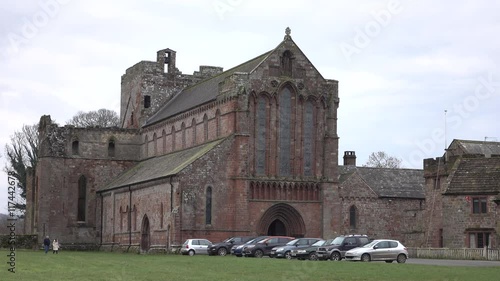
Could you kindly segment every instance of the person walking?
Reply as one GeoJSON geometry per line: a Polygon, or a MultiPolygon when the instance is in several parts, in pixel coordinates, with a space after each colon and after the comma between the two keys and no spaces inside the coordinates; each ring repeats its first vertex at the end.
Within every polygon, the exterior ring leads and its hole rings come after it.
{"type": "Polygon", "coordinates": [[[54,239],[53,243],[52,241],[52,246],[53,254],[58,254],[59,244],[58,240],[56,239],[54,239]]]}
{"type": "Polygon", "coordinates": [[[46,236],[43,242],[43,243],[45,254],[48,254],[46,253],[50,250],[49,249],[51,243],[49,237],[50,236],[46,236]]]}

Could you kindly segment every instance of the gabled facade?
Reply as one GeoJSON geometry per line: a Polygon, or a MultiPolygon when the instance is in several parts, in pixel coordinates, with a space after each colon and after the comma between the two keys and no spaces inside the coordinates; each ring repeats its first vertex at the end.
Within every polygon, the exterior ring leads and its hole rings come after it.
{"type": "Polygon", "coordinates": [[[361,167],[355,166],[355,161],[351,161],[355,156],[354,151],[346,151],[344,157],[344,166],[339,166],[339,200],[341,207],[341,219],[342,233],[354,233],[365,234],[372,238],[378,238],[389,237],[400,240],[404,245],[416,247],[423,245],[425,234],[424,214],[425,206],[424,179],[422,170],[361,167]]]}
{"type": "Polygon", "coordinates": [[[337,206],[332,202],[337,196],[338,179],[337,166],[338,137],[337,133],[338,81],[324,79],[298,47],[287,32],[284,40],[274,49],[226,71],[216,67],[202,67],[194,75],[184,75],[175,68],[176,52],[169,49],[158,51],[156,62],[141,62],[130,68],[122,78],[121,129],[109,133],[99,129],[61,128],[54,125],[40,127],[42,141],[46,147],[40,161],[33,197],[32,230],[41,237],[48,234],[68,243],[95,243],[104,247],[149,250],[182,243],[185,239],[198,236],[217,241],[232,235],[253,235],[270,234],[294,236],[329,237],[340,231],[337,206]],[[58,199],[65,204],[64,214],[52,213],[58,199]],[[80,155],[72,154],[74,140],[78,141],[80,155]],[[110,148],[115,151],[114,158],[103,156],[110,148]],[[54,139],[55,133],[60,131],[66,137],[54,139]],[[85,213],[85,224],[79,221],[81,212],[85,213]],[[83,141],[94,135],[88,145],[83,141]],[[125,141],[120,134],[130,136],[125,141]],[[76,207],[85,203],[84,210],[76,207]],[[83,176],[85,184],[78,182],[83,176]],[[129,154],[119,154],[126,149],[129,154]]]}

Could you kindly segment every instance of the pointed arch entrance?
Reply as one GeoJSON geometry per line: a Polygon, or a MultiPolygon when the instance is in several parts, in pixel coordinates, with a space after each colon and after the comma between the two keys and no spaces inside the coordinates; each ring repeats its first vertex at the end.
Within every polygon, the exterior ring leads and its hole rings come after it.
{"type": "Polygon", "coordinates": [[[257,231],[259,235],[283,235],[297,237],[304,237],[306,230],[304,222],[302,217],[298,211],[290,205],[282,203],[280,203],[272,206],[264,213],[259,222],[258,226],[257,231]]]}
{"type": "Polygon", "coordinates": [[[146,252],[149,250],[150,246],[150,224],[147,215],[144,215],[142,223],[141,232],[141,252],[146,252]]]}

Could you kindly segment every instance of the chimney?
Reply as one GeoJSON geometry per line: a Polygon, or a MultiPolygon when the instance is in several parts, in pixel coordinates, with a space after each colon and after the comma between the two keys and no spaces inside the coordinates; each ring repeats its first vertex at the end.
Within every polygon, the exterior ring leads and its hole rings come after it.
{"type": "Polygon", "coordinates": [[[343,156],[344,162],[344,166],[356,166],[356,158],[355,151],[345,151],[344,154],[344,158],[343,156]]]}

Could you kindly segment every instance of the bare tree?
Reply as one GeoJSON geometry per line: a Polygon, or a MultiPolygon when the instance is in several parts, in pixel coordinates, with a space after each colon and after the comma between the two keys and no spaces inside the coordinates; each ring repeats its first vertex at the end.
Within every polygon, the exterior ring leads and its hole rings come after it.
{"type": "Polygon", "coordinates": [[[4,167],[5,172],[11,172],[14,177],[18,180],[19,196],[16,196],[15,207],[19,212],[23,213],[26,207],[26,200],[27,170],[31,167],[35,171],[38,158],[38,144],[39,140],[38,135],[38,124],[32,125],[23,125],[21,130],[14,133],[11,137],[11,142],[5,146],[5,154],[8,162],[5,168],[4,167]]]}
{"type": "Polygon", "coordinates": [[[401,168],[401,166],[402,160],[396,157],[391,156],[386,153],[387,152],[380,151],[379,152],[375,152],[371,153],[366,164],[362,165],[365,167],[388,168],[401,168]]]}
{"type": "Polygon", "coordinates": [[[67,122],[68,125],[72,125],[78,127],[113,127],[119,125],[119,116],[115,111],[106,109],[98,109],[100,110],[86,112],[80,111],[74,116],[69,120],[67,122]]]}

